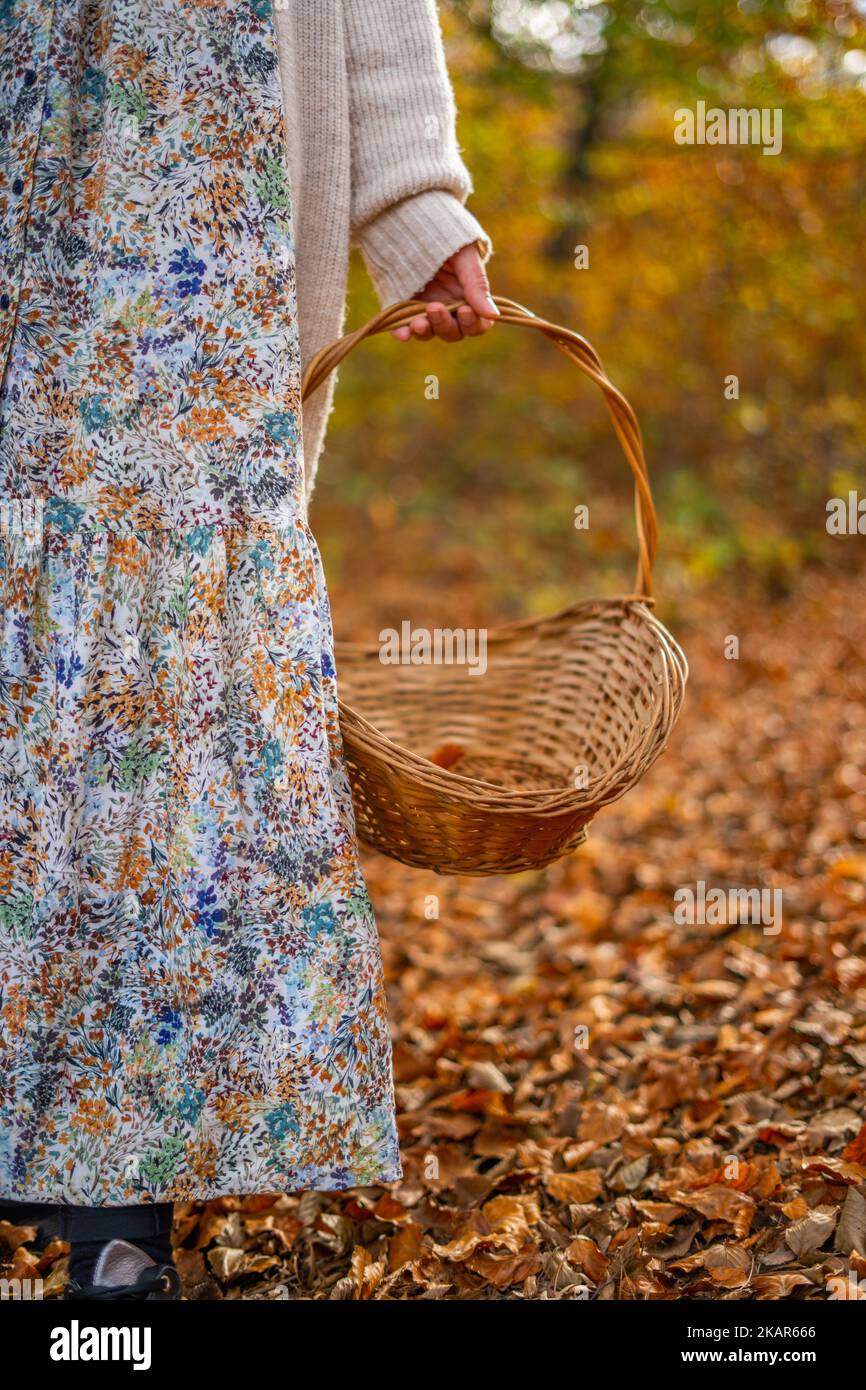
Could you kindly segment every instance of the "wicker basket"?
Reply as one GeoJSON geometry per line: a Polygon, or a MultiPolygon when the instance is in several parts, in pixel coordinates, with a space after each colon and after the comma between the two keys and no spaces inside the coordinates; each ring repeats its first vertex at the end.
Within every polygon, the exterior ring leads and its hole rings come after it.
{"type": "MultiPolygon", "coordinates": [[[[634,477],[639,558],[634,595],[579,603],[551,617],[517,623],[488,632],[485,674],[471,674],[469,665],[384,665],[379,644],[337,643],[341,727],[360,838],[396,860],[442,873],[490,874],[542,868],[582,842],[596,811],[632,788],[664,749],[681,708],[688,667],[681,649],[650,610],[656,522],[638,424],[630,405],[609,381],[593,348],[579,335],[546,322],[510,300],[496,298],[503,323],[530,327],[544,334],[600,387],[634,477]]],[[[303,382],[304,399],[315,390],[353,347],[369,336],[406,324],[425,307],[408,301],[388,308],[362,327],[321,351],[309,364],[303,382]]]]}

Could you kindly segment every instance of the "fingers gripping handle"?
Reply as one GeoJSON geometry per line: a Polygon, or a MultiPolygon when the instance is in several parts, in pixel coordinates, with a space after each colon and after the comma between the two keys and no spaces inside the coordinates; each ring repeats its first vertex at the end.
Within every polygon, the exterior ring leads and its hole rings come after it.
{"type": "MultiPolygon", "coordinates": [[[[630,403],[607,377],[597,353],[585,339],[575,332],[548,322],[511,300],[494,296],[494,302],[500,310],[500,322],[534,329],[544,335],[588,377],[598,386],[602,393],[616,433],[634,477],[638,557],[635,593],[648,598],[652,596],[652,574],[657,542],[657,523],[639,425],[630,403]]],[[[354,348],[366,338],[407,325],[428,306],[419,301],[403,301],[389,306],[359,328],[320,350],[310,361],[303,376],[301,400],[306,400],[354,348]]],[[[454,312],[464,301],[460,301],[446,306],[454,312]]]]}

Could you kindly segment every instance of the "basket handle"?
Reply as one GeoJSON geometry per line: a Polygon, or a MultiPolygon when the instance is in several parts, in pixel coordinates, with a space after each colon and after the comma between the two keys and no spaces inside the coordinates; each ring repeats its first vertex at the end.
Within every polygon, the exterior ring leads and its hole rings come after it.
{"type": "MultiPolygon", "coordinates": [[[[657,523],[639,425],[631,405],[607,377],[598,354],[586,339],[569,329],[552,324],[511,300],[493,296],[503,323],[534,328],[546,337],[600,388],[603,394],[614,428],[634,477],[635,487],[635,508],[639,555],[635,584],[635,595],[648,598],[652,597],[652,573],[657,541],[657,523]]],[[[408,324],[428,307],[424,302],[402,301],[387,307],[362,326],[320,350],[308,363],[302,382],[302,402],[315,392],[344,358],[364,339],[408,324]]],[[[463,300],[446,305],[451,312],[462,306],[463,300]]]]}

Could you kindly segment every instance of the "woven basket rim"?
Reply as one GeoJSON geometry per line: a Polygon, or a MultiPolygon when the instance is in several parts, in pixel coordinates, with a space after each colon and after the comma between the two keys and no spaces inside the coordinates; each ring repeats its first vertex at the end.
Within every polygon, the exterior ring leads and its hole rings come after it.
{"type": "MultiPolygon", "coordinates": [[[[667,631],[652,611],[655,605],[655,600],[642,595],[627,594],[597,597],[568,604],[550,614],[530,616],[485,628],[488,645],[508,641],[511,637],[533,628],[542,632],[546,625],[554,625],[569,617],[581,614],[589,615],[604,609],[620,609],[623,613],[634,612],[643,620],[656,625],[667,631]]],[[[357,642],[348,640],[336,640],[335,649],[357,658],[361,656],[379,656],[380,644],[374,641],[357,642]]]]}
{"type": "MultiPolygon", "coordinates": [[[[370,719],[342,700],[338,700],[341,724],[351,729],[353,738],[380,757],[384,749],[391,749],[418,780],[456,807],[470,803],[476,811],[486,808],[499,814],[533,815],[545,818],[571,813],[580,808],[596,810],[623,795],[632,783],[627,776],[621,780],[614,774],[628,767],[628,759],[585,788],[559,786],[528,790],[511,788],[444,768],[388,737],[370,719]]],[[[549,624],[551,630],[564,619],[615,609],[623,618],[632,617],[651,632],[663,661],[671,699],[659,702],[655,718],[643,729],[643,741],[654,724],[666,726],[665,736],[658,750],[662,751],[681,704],[688,673],[688,660],[674,637],[650,610],[651,604],[643,596],[627,595],[587,599],[567,606],[548,616],[523,618],[488,631],[488,646],[510,641],[515,635],[531,630],[542,634],[549,624]]],[[[339,658],[341,651],[354,658],[379,659],[380,644],[337,642],[335,648],[339,689],[339,658]]]]}

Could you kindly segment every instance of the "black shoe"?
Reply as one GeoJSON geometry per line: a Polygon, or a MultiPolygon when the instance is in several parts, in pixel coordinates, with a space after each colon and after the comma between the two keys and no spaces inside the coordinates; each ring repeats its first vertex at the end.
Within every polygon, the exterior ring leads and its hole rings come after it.
{"type": "Polygon", "coordinates": [[[107,1244],[100,1254],[95,1267],[92,1284],[83,1286],[73,1283],[67,1287],[66,1300],[108,1301],[117,1300],[161,1301],[171,1300],[176,1301],[181,1299],[181,1282],[174,1265],[157,1263],[135,1246],[121,1239],[114,1239],[107,1244]]]}

